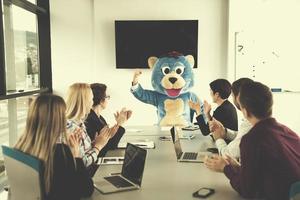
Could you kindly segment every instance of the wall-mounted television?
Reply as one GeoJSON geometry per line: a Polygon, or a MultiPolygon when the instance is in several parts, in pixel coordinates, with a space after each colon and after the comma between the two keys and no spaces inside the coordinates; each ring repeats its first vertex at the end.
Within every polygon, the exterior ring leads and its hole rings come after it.
{"type": "Polygon", "coordinates": [[[117,20],[115,23],[115,37],[116,59],[116,67],[125,69],[136,68],[148,68],[147,59],[151,56],[159,57],[172,51],[176,51],[185,55],[194,55],[195,63],[194,67],[197,67],[198,63],[197,61],[198,57],[198,20],[141,20],[133,21],[117,20]]]}

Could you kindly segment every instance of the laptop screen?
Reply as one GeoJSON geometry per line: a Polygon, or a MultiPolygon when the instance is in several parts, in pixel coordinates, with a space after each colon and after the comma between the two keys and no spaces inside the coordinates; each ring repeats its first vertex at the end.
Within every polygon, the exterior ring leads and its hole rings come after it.
{"type": "Polygon", "coordinates": [[[140,186],[142,181],[143,174],[145,163],[147,151],[146,150],[136,146],[129,143],[128,143],[126,148],[123,166],[122,167],[122,176],[126,178],[132,182],[140,186]]]}
{"type": "Polygon", "coordinates": [[[172,127],[170,131],[171,131],[172,140],[174,145],[175,150],[177,158],[178,159],[180,159],[182,152],[182,150],[179,138],[177,131],[179,131],[174,127],[172,127]]]}

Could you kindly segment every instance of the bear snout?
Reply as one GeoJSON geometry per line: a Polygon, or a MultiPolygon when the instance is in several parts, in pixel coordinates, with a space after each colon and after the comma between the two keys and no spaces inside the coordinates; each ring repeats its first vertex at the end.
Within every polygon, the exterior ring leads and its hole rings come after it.
{"type": "Polygon", "coordinates": [[[178,79],[174,77],[170,77],[169,80],[173,85],[177,80],[178,79]]]}

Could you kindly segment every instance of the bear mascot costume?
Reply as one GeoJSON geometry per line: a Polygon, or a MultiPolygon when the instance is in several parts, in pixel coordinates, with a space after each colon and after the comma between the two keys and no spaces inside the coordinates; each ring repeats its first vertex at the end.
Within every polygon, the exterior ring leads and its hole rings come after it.
{"type": "Polygon", "coordinates": [[[185,56],[180,53],[173,51],[159,58],[155,57],[148,57],[148,66],[153,70],[151,81],[154,90],[145,90],[138,82],[138,76],[142,73],[139,71],[135,71],[131,89],[132,94],[139,100],[145,103],[153,105],[157,108],[158,122],[160,126],[185,126],[192,125],[192,122],[194,111],[189,108],[189,100],[202,104],[194,93],[190,92],[189,90],[194,84],[194,77],[192,69],[194,65],[194,59],[192,55],[185,56]]]}

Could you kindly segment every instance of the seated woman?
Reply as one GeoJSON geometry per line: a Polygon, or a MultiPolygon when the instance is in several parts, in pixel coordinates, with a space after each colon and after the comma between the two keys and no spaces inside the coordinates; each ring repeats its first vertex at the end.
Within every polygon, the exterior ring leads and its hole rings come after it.
{"type": "MultiPolygon", "coordinates": [[[[91,110],[88,116],[85,121],[85,124],[87,132],[91,139],[93,140],[98,132],[104,127],[108,125],[105,119],[101,116],[101,112],[107,107],[108,101],[110,97],[107,93],[107,86],[104,84],[98,83],[94,83],[90,85],[93,93],[93,105],[91,110]]],[[[115,149],[116,149],[119,142],[125,132],[125,130],[122,126],[123,123],[127,121],[130,117],[132,113],[131,111],[126,111],[124,107],[119,114],[119,112],[118,111],[115,115],[116,121],[117,122],[115,126],[117,127],[116,131],[113,136],[108,142],[101,150],[99,156],[102,157],[106,154],[108,150],[115,149]]]]}
{"type": "Polygon", "coordinates": [[[235,108],[232,103],[227,100],[231,93],[231,86],[230,82],[225,79],[218,79],[210,83],[210,90],[211,88],[210,94],[214,103],[216,103],[218,106],[214,112],[213,111],[213,116],[210,115],[211,107],[205,100],[204,103],[204,113],[201,113],[200,105],[198,103],[190,102],[190,107],[195,110],[198,116],[196,118],[198,124],[203,135],[208,135],[210,132],[209,125],[206,120],[210,121],[214,118],[222,123],[224,127],[232,130],[237,131],[238,129],[238,124],[237,113],[235,108]]]}
{"type": "Polygon", "coordinates": [[[66,106],[64,100],[59,96],[47,94],[39,96],[31,103],[28,112],[26,126],[25,130],[15,146],[16,149],[33,156],[43,161],[44,167],[44,176],[43,176],[46,198],[50,200],[58,200],[69,199],[78,200],[83,197],[87,197],[92,194],[94,189],[92,180],[89,176],[87,171],[83,163],[79,149],[79,145],[80,137],[75,133],[68,138],[66,136],[66,128],[65,130],[66,118],[65,114],[66,106]]]}
{"type": "Polygon", "coordinates": [[[92,91],[89,84],[83,83],[75,83],[69,87],[66,103],[67,127],[67,132],[72,133],[74,129],[79,129],[81,135],[80,150],[81,154],[84,164],[88,169],[90,176],[93,176],[99,166],[97,163],[98,155],[100,151],[107,143],[110,138],[114,136],[115,132],[116,132],[117,126],[113,127],[112,129],[108,129],[108,127],[103,128],[100,133],[96,133],[93,142],[87,133],[86,128],[84,122],[92,107],[93,101],[93,96],[92,91]]]}

